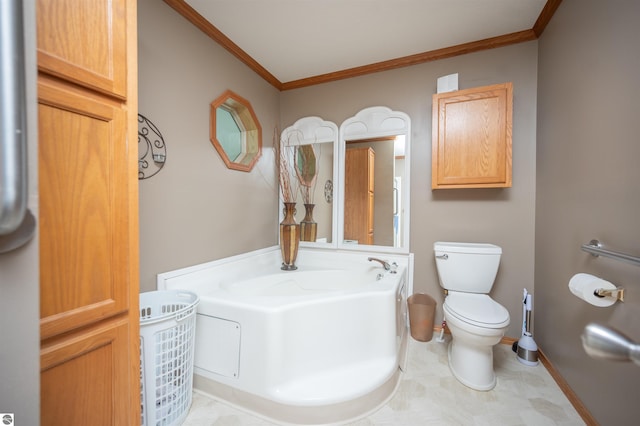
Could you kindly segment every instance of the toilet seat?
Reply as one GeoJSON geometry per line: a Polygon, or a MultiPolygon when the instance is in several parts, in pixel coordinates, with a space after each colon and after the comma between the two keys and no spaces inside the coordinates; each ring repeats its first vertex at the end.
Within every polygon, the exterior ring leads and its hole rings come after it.
{"type": "Polygon", "coordinates": [[[510,323],[509,312],[504,307],[485,294],[465,293],[459,293],[449,292],[443,303],[443,308],[451,315],[459,320],[471,325],[486,328],[493,328],[497,329],[506,327],[510,323]]]}

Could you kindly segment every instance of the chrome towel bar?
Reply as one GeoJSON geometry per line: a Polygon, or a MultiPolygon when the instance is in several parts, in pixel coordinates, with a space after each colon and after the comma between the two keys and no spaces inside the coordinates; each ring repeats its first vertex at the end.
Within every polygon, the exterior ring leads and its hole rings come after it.
{"type": "Polygon", "coordinates": [[[594,239],[587,244],[583,244],[581,247],[582,250],[591,254],[596,257],[600,256],[612,258],[639,266],[640,266],[640,257],[634,256],[627,254],[610,250],[603,248],[601,243],[598,240],[594,239]]]}

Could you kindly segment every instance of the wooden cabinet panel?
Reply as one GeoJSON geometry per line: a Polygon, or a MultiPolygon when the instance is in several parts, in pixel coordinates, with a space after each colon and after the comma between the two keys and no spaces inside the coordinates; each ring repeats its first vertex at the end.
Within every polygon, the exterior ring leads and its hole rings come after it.
{"type": "Polygon", "coordinates": [[[38,152],[41,345],[41,425],[132,425],[140,423],[139,291],[137,157],[137,27],[136,0],[36,0],[38,59],[38,87],[39,143],[38,152]]]}
{"type": "Polygon", "coordinates": [[[118,192],[127,188],[127,151],[125,141],[126,115],[120,106],[90,94],[65,88],[41,77],[39,85],[39,159],[40,227],[41,301],[42,339],[68,330],[127,309],[127,270],[128,236],[126,232],[128,199],[118,192]]]}
{"type": "Polygon", "coordinates": [[[128,394],[123,388],[126,384],[128,358],[135,355],[128,352],[128,327],[126,321],[116,321],[94,329],[87,333],[82,333],[68,337],[51,345],[43,345],[41,352],[41,425],[90,425],[95,426],[106,425],[128,425],[128,414],[132,409],[128,394]]]}
{"type": "Polygon", "coordinates": [[[432,189],[451,188],[510,187],[512,182],[512,83],[495,85],[433,95],[432,189]]]}
{"type": "Polygon", "coordinates": [[[360,244],[374,244],[374,182],[375,174],[374,170],[375,154],[372,148],[351,148],[346,150],[345,169],[345,198],[344,239],[356,241],[360,244]]]}
{"type": "Polygon", "coordinates": [[[89,88],[125,99],[126,93],[127,63],[126,50],[127,46],[126,9],[126,0],[94,0],[88,1],[66,0],[37,0],[37,29],[38,69],[89,88]]]}

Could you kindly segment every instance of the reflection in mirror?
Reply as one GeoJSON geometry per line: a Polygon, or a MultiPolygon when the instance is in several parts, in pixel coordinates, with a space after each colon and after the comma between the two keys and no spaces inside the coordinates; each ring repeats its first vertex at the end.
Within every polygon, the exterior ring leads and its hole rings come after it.
{"type": "Polygon", "coordinates": [[[410,119],[406,114],[383,107],[371,107],[363,110],[345,121],[340,128],[340,153],[344,161],[340,164],[339,181],[343,188],[344,195],[339,206],[339,247],[355,249],[362,245],[373,246],[382,251],[407,253],[409,249],[409,154],[410,119]]]}
{"type": "Polygon", "coordinates": [[[229,169],[244,171],[251,171],[261,154],[262,141],[261,128],[257,118],[249,102],[232,91],[228,90],[210,104],[210,140],[229,169]]]}
{"type": "Polygon", "coordinates": [[[305,211],[305,216],[300,222],[300,241],[316,242],[317,236],[317,223],[314,219],[313,215],[313,211],[315,207],[314,197],[316,180],[318,171],[317,162],[321,157],[315,155],[314,149],[313,145],[306,145],[295,148],[295,162],[296,172],[300,186],[299,187],[303,200],[305,211]]]}
{"type": "MultiPolygon", "coordinates": [[[[321,159],[321,155],[316,155],[315,151],[314,144],[296,146],[294,149],[294,163],[295,171],[299,185],[299,189],[303,200],[305,211],[305,216],[300,222],[301,231],[300,236],[300,241],[316,242],[317,236],[317,223],[314,219],[313,215],[313,211],[315,207],[315,198],[314,196],[318,171],[319,160],[321,159]]],[[[319,144],[318,148],[320,151],[321,147],[319,144]]]]}
{"type": "Polygon", "coordinates": [[[281,142],[283,149],[293,149],[293,158],[296,178],[302,199],[296,206],[296,221],[301,224],[301,246],[328,246],[335,247],[337,239],[337,227],[335,226],[337,215],[337,207],[333,201],[332,197],[326,197],[325,190],[327,183],[335,181],[337,177],[337,168],[333,165],[337,158],[338,140],[338,128],[334,123],[325,121],[318,117],[306,117],[296,121],[292,126],[285,128],[281,135],[281,142]],[[318,184],[321,188],[316,191],[318,184]],[[316,223],[312,227],[309,223],[316,223]]]}
{"type": "Polygon", "coordinates": [[[301,185],[310,188],[313,186],[316,180],[318,172],[318,164],[319,156],[317,157],[315,153],[314,145],[304,145],[296,147],[295,164],[297,177],[301,185]]]}

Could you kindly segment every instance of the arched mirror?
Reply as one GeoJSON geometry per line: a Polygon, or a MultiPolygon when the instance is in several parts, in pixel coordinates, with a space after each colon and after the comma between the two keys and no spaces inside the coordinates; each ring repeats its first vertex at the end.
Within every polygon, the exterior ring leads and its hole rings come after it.
{"type": "Polygon", "coordinates": [[[322,247],[335,247],[337,234],[337,206],[334,201],[333,187],[338,175],[338,171],[336,166],[338,149],[338,128],[336,124],[324,120],[318,117],[306,117],[297,121],[291,126],[284,129],[281,135],[281,146],[291,151],[289,156],[293,158],[293,165],[294,171],[290,174],[296,179],[298,192],[296,199],[296,222],[301,224],[301,246],[322,247]],[[315,232],[305,232],[305,229],[311,229],[310,223],[314,223],[315,232]]]}
{"type": "Polygon", "coordinates": [[[247,172],[251,171],[261,154],[262,142],[262,133],[260,124],[249,102],[232,91],[228,90],[210,104],[210,140],[228,168],[247,172]]]}
{"type": "Polygon", "coordinates": [[[409,253],[410,130],[410,117],[405,113],[394,111],[386,107],[371,107],[362,110],[352,117],[344,121],[340,128],[339,156],[341,160],[339,167],[339,182],[341,186],[339,207],[338,236],[338,247],[346,249],[360,249],[364,246],[373,247],[379,251],[409,253]]]}

